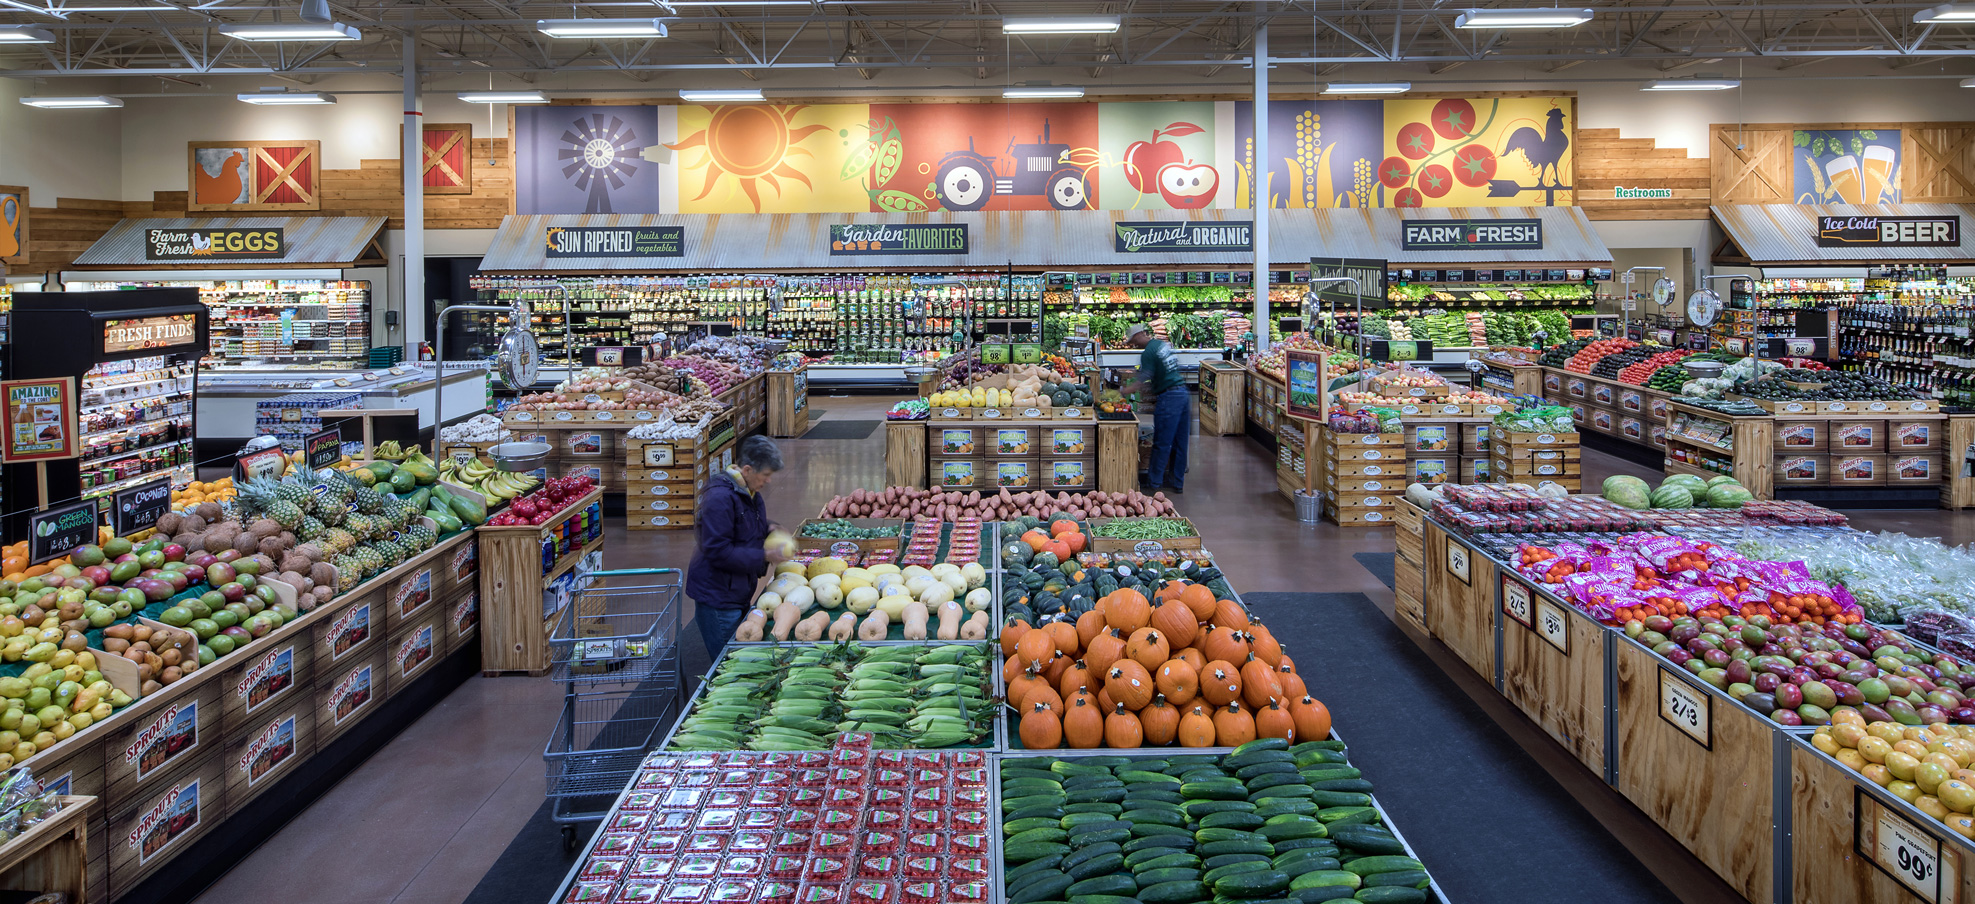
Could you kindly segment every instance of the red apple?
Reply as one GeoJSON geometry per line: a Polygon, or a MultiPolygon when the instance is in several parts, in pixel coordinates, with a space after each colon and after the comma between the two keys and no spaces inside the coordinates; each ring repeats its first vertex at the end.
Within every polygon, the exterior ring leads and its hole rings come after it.
{"type": "Polygon", "coordinates": [[[1185,154],[1176,142],[1159,140],[1156,130],[1152,142],[1138,141],[1128,146],[1123,159],[1125,176],[1134,189],[1147,195],[1160,190],[1159,171],[1167,165],[1182,163],[1185,154]]]}
{"type": "Polygon", "coordinates": [[[178,544],[174,543],[166,545],[163,549],[163,552],[167,561],[181,561],[185,558],[187,551],[185,547],[178,544]]]}
{"type": "Polygon", "coordinates": [[[1218,186],[1218,173],[1212,166],[1207,164],[1171,163],[1158,170],[1158,190],[1167,203],[1176,209],[1204,209],[1212,202],[1218,186]]]}

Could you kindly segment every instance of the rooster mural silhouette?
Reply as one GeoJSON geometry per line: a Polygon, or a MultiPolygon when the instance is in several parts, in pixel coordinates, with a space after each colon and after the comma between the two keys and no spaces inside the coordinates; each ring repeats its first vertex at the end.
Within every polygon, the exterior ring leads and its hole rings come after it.
{"type": "Polygon", "coordinates": [[[1505,157],[1519,152],[1536,172],[1538,185],[1541,188],[1546,171],[1552,187],[1561,187],[1560,163],[1570,145],[1570,139],[1564,127],[1564,112],[1554,107],[1548,111],[1546,128],[1539,134],[1535,128],[1524,126],[1512,132],[1499,156],[1505,157]]]}

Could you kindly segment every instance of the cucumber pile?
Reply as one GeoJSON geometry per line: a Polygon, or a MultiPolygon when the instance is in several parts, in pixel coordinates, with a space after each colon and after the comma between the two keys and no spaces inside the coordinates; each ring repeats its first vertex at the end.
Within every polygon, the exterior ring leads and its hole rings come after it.
{"type": "Polygon", "coordinates": [[[871,731],[880,749],[925,749],[974,745],[991,735],[995,706],[988,697],[992,690],[986,644],[864,645],[849,641],[824,645],[730,646],[703,693],[695,697],[667,750],[725,750],[788,751],[829,749],[842,732],[871,731]]]}
{"type": "Polygon", "coordinates": [[[1265,904],[1358,901],[1376,904],[1421,904],[1430,900],[1428,873],[1381,821],[1372,805],[1371,786],[1349,763],[1341,741],[1320,741],[1291,745],[1280,739],[1262,739],[1240,746],[1231,753],[1148,757],[1007,757],[1001,764],[1006,900],[1011,904],[1265,904]]]}

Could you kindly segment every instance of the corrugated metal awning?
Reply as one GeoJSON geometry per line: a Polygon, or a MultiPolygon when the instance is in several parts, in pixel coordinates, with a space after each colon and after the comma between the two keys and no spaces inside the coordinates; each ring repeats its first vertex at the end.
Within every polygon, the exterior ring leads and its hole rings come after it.
{"type": "Polygon", "coordinates": [[[382,236],[387,218],[375,215],[370,217],[221,217],[123,219],[74,261],[73,268],[78,270],[240,267],[251,268],[345,267],[385,264],[382,236]],[[281,228],[286,251],[281,257],[234,257],[214,255],[182,260],[152,260],[147,257],[147,234],[152,229],[187,230],[216,228],[240,229],[281,228]]]}
{"type": "Polygon", "coordinates": [[[1612,255],[1581,210],[1574,207],[1515,207],[1499,208],[1396,209],[1392,208],[1280,210],[1272,221],[1271,257],[1279,261],[1329,257],[1380,259],[1394,265],[1503,264],[1611,264],[1612,255]],[[1408,250],[1403,247],[1403,224],[1426,220],[1477,221],[1527,218],[1541,222],[1542,248],[1459,250],[1408,250]]]}
{"type": "Polygon", "coordinates": [[[1710,207],[1712,215],[1741,256],[1716,252],[1717,262],[1769,266],[1869,266],[1908,263],[1949,264],[1975,263],[1975,238],[1969,231],[1975,208],[1968,205],[1915,203],[1859,206],[1771,204],[1723,205],[1710,207]],[[1959,245],[1932,247],[1898,246],[1823,247],[1818,244],[1819,224],[1822,216],[1840,216],[1850,218],[1891,217],[1959,217],[1959,245]]]}

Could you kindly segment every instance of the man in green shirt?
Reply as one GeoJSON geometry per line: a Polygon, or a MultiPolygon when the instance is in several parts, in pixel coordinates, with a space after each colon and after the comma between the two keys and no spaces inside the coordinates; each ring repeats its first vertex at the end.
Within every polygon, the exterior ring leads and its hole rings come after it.
{"type": "Polygon", "coordinates": [[[1130,326],[1128,337],[1131,344],[1141,350],[1136,390],[1142,402],[1149,398],[1153,400],[1154,442],[1150,460],[1146,463],[1145,492],[1153,492],[1164,486],[1181,493],[1187,466],[1189,426],[1189,395],[1174,352],[1166,341],[1154,337],[1148,327],[1143,323],[1130,326]]]}

